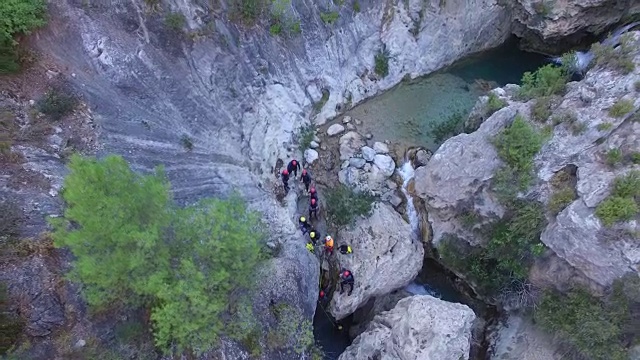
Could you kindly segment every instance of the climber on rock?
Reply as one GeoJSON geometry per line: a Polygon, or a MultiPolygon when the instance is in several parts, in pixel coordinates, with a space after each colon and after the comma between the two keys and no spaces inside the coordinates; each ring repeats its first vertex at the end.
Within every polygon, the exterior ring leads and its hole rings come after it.
{"type": "Polygon", "coordinates": [[[345,255],[347,254],[351,254],[352,252],[352,250],[350,246],[346,244],[344,244],[338,247],[338,248],[341,254],[345,255]]]}
{"type": "Polygon", "coordinates": [[[309,237],[314,246],[317,245],[317,242],[320,237],[320,233],[316,230],[312,228],[309,231],[309,237]]]}
{"type": "Polygon", "coordinates": [[[314,253],[315,248],[313,244],[311,243],[313,242],[307,242],[306,245],[306,249],[313,253],[314,253]]]}
{"type": "Polygon", "coordinates": [[[301,216],[299,219],[299,227],[302,232],[303,235],[307,234],[309,231],[311,227],[311,225],[304,216],[301,216]]]}
{"type": "Polygon", "coordinates": [[[329,256],[332,255],[333,255],[334,243],[334,239],[329,235],[328,234],[325,238],[324,243],[324,249],[326,254],[327,252],[329,256]]]}
{"type": "Polygon", "coordinates": [[[303,169],[302,171],[301,180],[305,186],[305,191],[308,192],[309,192],[309,188],[311,181],[311,177],[306,169],[303,169]]]}
{"type": "Polygon", "coordinates": [[[354,277],[352,273],[348,270],[344,268],[342,268],[340,273],[339,275],[341,282],[340,280],[340,285],[341,289],[340,294],[344,294],[344,288],[345,284],[350,286],[350,291],[349,289],[348,296],[350,296],[351,295],[354,287],[354,277]]]}
{"type": "Polygon", "coordinates": [[[317,199],[312,198],[310,201],[309,210],[309,217],[311,220],[312,216],[313,215],[317,221],[318,218],[317,213],[319,206],[317,199]]]}
{"type": "Polygon", "coordinates": [[[285,193],[288,193],[289,189],[288,180],[289,182],[289,171],[286,169],[284,169],[281,174],[281,178],[284,186],[285,193]]]}
{"type": "Polygon", "coordinates": [[[310,196],[310,199],[316,199],[314,200],[318,201],[318,196],[315,187],[311,187],[309,192],[310,196]]]}
{"type": "Polygon", "coordinates": [[[301,167],[298,161],[294,159],[292,160],[291,160],[287,166],[287,169],[289,173],[293,173],[294,175],[294,179],[297,178],[297,171],[302,168],[301,167]]]}

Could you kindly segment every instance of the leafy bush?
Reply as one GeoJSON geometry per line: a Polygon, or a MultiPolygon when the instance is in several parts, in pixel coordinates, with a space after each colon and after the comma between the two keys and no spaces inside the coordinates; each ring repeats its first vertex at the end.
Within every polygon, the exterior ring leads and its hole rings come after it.
{"type": "Polygon", "coordinates": [[[279,35],[282,31],[282,27],[281,23],[277,22],[279,23],[272,24],[269,29],[271,34],[274,35],[279,35]]]}
{"type": "Polygon", "coordinates": [[[529,185],[533,168],[533,159],[542,146],[543,140],[543,136],[539,133],[518,114],[512,124],[495,137],[493,143],[497,150],[499,156],[509,167],[511,173],[517,175],[518,179],[518,188],[523,189],[529,185]]]}
{"type": "Polygon", "coordinates": [[[52,120],[58,121],[66,115],[72,112],[77,104],[77,100],[76,97],[62,89],[52,89],[46,93],[44,97],[37,103],[38,110],[46,115],[50,116],[52,120]]]}
{"type": "Polygon", "coordinates": [[[55,245],[68,247],[77,259],[70,274],[71,278],[82,283],[84,297],[91,306],[101,309],[120,304],[134,306],[143,305],[150,307],[156,345],[167,352],[171,349],[200,352],[214,346],[222,333],[234,337],[242,337],[250,330],[250,306],[241,306],[254,271],[260,257],[261,225],[256,214],[248,211],[244,202],[235,195],[226,200],[210,199],[184,209],[173,209],[168,184],[160,167],[154,174],[143,176],[135,174],[121,157],[109,156],[102,160],[84,158],[74,155],[69,164],[70,173],[65,179],[63,196],[67,204],[63,218],[53,219],[55,245]]]}
{"type": "Polygon", "coordinates": [[[462,113],[453,113],[449,118],[442,122],[434,123],[430,123],[429,135],[433,138],[435,143],[439,144],[443,142],[447,139],[451,137],[461,133],[463,131],[464,119],[462,113]]]}
{"type": "Polygon", "coordinates": [[[15,35],[21,33],[28,33],[32,30],[45,24],[45,18],[46,2],[43,0],[5,0],[0,2],[0,35],[0,74],[14,72],[19,70],[16,47],[17,43],[14,39],[15,35]]]}
{"type": "Polygon", "coordinates": [[[337,226],[343,226],[352,224],[358,216],[363,216],[368,215],[371,211],[373,203],[375,199],[374,197],[365,193],[359,193],[348,187],[343,185],[338,186],[327,190],[327,208],[328,218],[331,223],[337,226]]]}
{"type": "Polygon", "coordinates": [[[263,11],[265,6],[265,0],[233,0],[232,5],[235,15],[239,17],[243,21],[247,23],[253,23],[259,18],[263,11]]]}
{"type": "Polygon", "coordinates": [[[532,117],[536,120],[541,122],[545,122],[551,115],[551,97],[546,96],[538,98],[532,108],[532,117]]]}
{"type": "Polygon", "coordinates": [[[389,68],[388,63],[390,54],[386,47],[384,47],[378,51],[374,58],[375,65],[374,69],[375,73],[383,78],[387,76],[389,72],[389,68]]]}
{"type": "Polygon", "coordinates": [[[576,121],[576,122],[571,123],[570,128],[572,132],[573,135],[576,136],[582,134],[586,131],[588,127],[586,123],[580,121],[576,121]]]}
{"type": "Polygon", "coordinates": [[[538,15],[545,16],[549,14],[552,10],[552,5],[549,1],[545,0],[534,3],[533,4],[533,8],[538,15]]]}
{"type": "Polygon", "coordinates": [[[622,161],[622,153],[620,149],[616,148],[612,149],[611,149],[606,152],[606,160],[609,165],[615,165],[622,161]]]}
{"type": "Polygon", "coordinates": [[[625,74],[632,72],[635,68],[635,64],[633,58],[634,48],[630,34],[625,34],[620,39],[620,45],[616,48],[609,45],[603,45],[600,43],[594,43],[591,48],[591,50],[594,55],[594,62],[596,66],[602,66],[617,70],[625,74]]]}
{"type": "Polygon", "coordinates": [[[613,124],[609,122],[605,122],[598,125],[597,128],[600,131],[606,131],[610,130],[613,126],[613,124]]]}
{"type": "Polygon", "coordinates": [[[300,129],[299,138],[300,149],[303,151],[309,148],[311,143],[314,139],[315,133],[313,125],[309,125],[304,127],[300,129]]]}
{"type": "Polygon", "coordinates": [[[635,170],[630,172],[623,176],[618,177],[614,180],[612,194],[613,196],[622,197],[640,197],[640,171],[635,170]]]}
{"type": "Polygon", "coordinates": [[[635,164],[640,164],[640,152],[632,152],[629,156],[632,163],[635,164]]]}
{"type": "Polygon", "coordinates": [[[322,21],[328,24],[332,24],[336,22],[337,21],[339,17],[339,13],[335,11],[331,11],[333,12],[322,12],[320,15],[322,21]]]}
{"type": "Polygon", "coordinates": [[[609,116],[613,117],[618,118],[622,117],[634,110],[634,104],[632,101],[624,99],[619,99],[609,110],[609,116]]]}
{"type": "Polygon", "coordinates": [[[626,198],[615,196],[611,196],[600,203],[597,207],[595,213],[606,226],[610,226],[619,221],[627,221],[633,219],[638,214],[639,210],[638,206],[632,198],[626,198]]]}
{"type": "Polygon", "coordinates": [[[361,9],[360,4],[358,0],[355,0],[353,3],[353,11],[357,13],[358,11],[359,13],[361,9]]]}
{"type": "Polygon", "coordinates": [[[522,83],[519,94],[522,98],[527,99],[558,94],[562,94],[565,90],[565,86],[569,78],[566,69],[563,67],[557,67],[550,64],[542,67],[533,73],[529,72],[525,72],[521,81],[522,83]]]}
{"type": "Polygon", "coordinates": [[[507,105],[507,102],[499,98],[495,93],[489,91],[488,98],[486,109],[486,116],[488,117],[490,116],[497,111],[503,108],[507,105]]]}
{"type": "Polygon", "coordinates": [[[583,357],[596,360],[626,360],[627,356],[622,344],[622,321],[615,315],[618,311],[612,311],[599,301],[584,290],[578,289],[571,292],[565,296],[550,291],[545,294],[534,315],[536,322],[551,333],[559,337],[573,347],[583,357]]]}
{"type": "Polygon", "coordinates": [[[575,200],[576,196],[574,189],[570,188],[566,188],[561,190],[554,192],[549,201],[548,208],[553,214],[557,214],[570,204],[575,200]]]}
{"type": "Polygon", "coordinates": [[[327,89],[323,88],[322,91],[322,96],[320,100],[316,103],[314,105],[314,110],[319,111],[322,109],[328,100],[330,96],[330,91],[327,89]]]}
{"type": "Polygon", "coordinates": [[[177,32],[182,30],[186,24],[186,19],[184,15],[180,12],[171,12],[165,16],[165,23],[168,28],[172,30],[177,32]]]}

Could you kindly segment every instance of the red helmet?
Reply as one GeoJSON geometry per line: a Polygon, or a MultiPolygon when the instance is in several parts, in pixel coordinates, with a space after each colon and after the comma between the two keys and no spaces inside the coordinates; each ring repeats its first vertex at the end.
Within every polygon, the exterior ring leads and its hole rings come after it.
{"type": "Polygon", "coordinates": [[[344,269],[343,274],[344,277],[348,277],[350,274],[351,273],[347,270],[345,270],[344,269]]]}
{"type": "Polygon", "coordinates": [[[310,189],[310,193],[315,193],[316,191],[315,187],[311,187],[310,189]]]}
{"type": "Polygon", "coordinates": [[[303,169],[302,171],[302,175],[306,175],[307,173],[306,169],[303,169]]]}
{"type": "Polygon", "coordinates": [[[294,166],[297,165],[297,161],[296,160],[292,160],[292,163],[294,166]]]}
{"type": "Polygon", "coordinates": [[[311,204],[314,205],[316,204],[316,199],[311,199],[311,204]]]}
{"type": "Polygon", "coordinates": [[[321,296],[319,297],[324,297],[325,294],[324,291],[321,290],[319,294],[321,296]]]}
{"type": "Polygon", "coordinates": [[[288,170],[286,169],[285,168],[282,172],[282,174],[287,175],[288,175],[288,170]]]}

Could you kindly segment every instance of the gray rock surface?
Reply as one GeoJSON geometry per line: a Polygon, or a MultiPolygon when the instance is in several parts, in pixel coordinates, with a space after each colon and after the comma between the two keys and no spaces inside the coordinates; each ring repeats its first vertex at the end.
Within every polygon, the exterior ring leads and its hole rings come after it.
{"type": "Polygon", "coordinates": [[[380,142],[375,142],[374,141],[373,148],[377,154],[388,154],[389,152],[389,148],[388,148],[387,144],[380,142]]]}
{"type": "Polygon", "coordinates": [[[425,149],[421,149],[416,152],[416,153],[414,161],[414,167],[417,168],[426,165],[433,155],[431,151],[425,149]]]}
{"type": "Polygon", "coordinates": [[[395,168],[395,163],[392,157],[387,155],[377,154],[374,158],[374,164],[379,168],[383,175],[388,177],[394,174],[395,168]]]}
{"type": "Polygon", "coordinates": [[[500,325],[498,331],[491,334],[491,340],[490,359],[501,360],[559,360],[563,359],[561,353],[557,347],[553,345],[553,340],[549,334],[545,333],[538,328],[528,319],[515,315],[510,315],[504,325],[500,325]]]}
{"type": "Polygon", "coordinates": [[[364,138],[358,133],[354,131],[350,131],[344,135],[339,139],[339,144],[340,160],[343,161],[355,156],[359,152],[360,148],[366,144],[364,138]]]}
{"type": "Polygon", "coordinates": [[[352,158],[350,159],[349,160],[349,166],[352,166],[359,169],[363,168],[366,163],[366,161],[362,158],[352,158]]]}
{"type": "Polygon", "coordinates": [[[476,317],[473,311],[465,305],[446,302],[428,295],[416,295],[400,300],[392,310],[378,314],[368,326],[366,331],[358,336],[339,358],[339,360],[354,360],[369,359],[392,360],[465,360],[469,358],[472,326],[476,317]]]}
{"type": "Polygon", "coordinates": [[[319,158],[319,155],[317,151],[313,149],[308,149],[304,151],[304,158],[307,165],[310,165],[319,158]]]}
{"type": "Polygon", "coordinates": [[[421,242],[412,242],[411,227],[390,205],[378,203],[369,218],[360,218],[356,223],[353,228],[340,231],[335,238],[338,245],[344,243],[352,245],[353,253],[348,255],[336,254],[340,265],[354,272],[355,284],[352,295],[335,293],[328,309],[336,319],[342,319],[364,304],[371,298],[386,294],[396,289],[406,286],[418,273],[422,266],[424,251],[421,242]]]}
{"type": "Polygon", "coordinates": [[[327,135],[330,136],[334,136],[344,132],[345,128],[343,125],[339,124],[332,124],[327,130],[327,135]]]}
{"type": "Polygon", "coordinates": [[[361,149],[362,154],[364,159],[369,162],[373,162],[375,158],[376,152],[374,149],[368,146],[363,146],[361,149]]]}

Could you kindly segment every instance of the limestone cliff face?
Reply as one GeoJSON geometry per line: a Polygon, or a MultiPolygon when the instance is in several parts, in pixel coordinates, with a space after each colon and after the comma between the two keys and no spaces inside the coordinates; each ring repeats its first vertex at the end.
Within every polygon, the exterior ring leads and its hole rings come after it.
{"type": "Polygon", "coordinates": [[[640,13],[640,3],[633,0],[561,0],[557,1],[523,0],[510,1],[501,0],[511,11],[513,18],[513,30],[516,35],[525,39],[525,47],[545,52],[555,53],[568,50],[572,46],[579,44],[586,36],[603,34],[622,19],[636,15],[640,13]]]}
{"type": "MultiPolygon", "coordinates": [[[[579,282],[598,292],[610,286],[614,280],[629,272],[638,272],[640,248],[637,241],[638,221],[634,220],[619,224],[613,232],[602,223],[595,214],[595,207],[610,194],[614,178],[639,167],[631,161],[624,161],[614,166],[607,160],[607,151],[618,148],[623,155],[640,152],[639,125],[636,114],[640,106],[639,88],[635,85],[640,78],[637,68],[640,63],[640,32],[633,32],[636,70],[626,75],[600,66],[590,70],[583,81],[568,83],[566,95],[560,100],[551,117],[575,116],[572,123],[562,123],[554,127],[552,134],[535,158],[536,176],[535,185],[520,197],[548,204],[554,192],[554,178],[559,172],[568,170],[575,173],[577,198],[555,216],[547,212],[548,225],[539,239],[552,251],[550,255],[537,262],[530,275],[532,280],[542,286],[555,286],[563,290],[571,283],[579,282]],[[612,116],[609,109],[620,100],[628,102],[630,110],[619,116],[612,116]]],[[[523,103],[512,98],[514,87],[510,86],[495,91],[510,104],[491,116],[473,134],[461,134],[446,141],[438,150],[427,165],[416,170],[416,193],[426,201],[436,245],[445,233],[454,234],[475,246],[482,244],[482,239],[472,234],[459,220],[463,212],[470,209],[476,212],[482,221],[500,218],[504,212],[490,186],[496,170],[502,164],[491,142],[491,138],[512,121],[517,113],[530,120],[535,100],[523,103]]],[[[533,126],[542,126],[531,120],[533,126]]]]}

